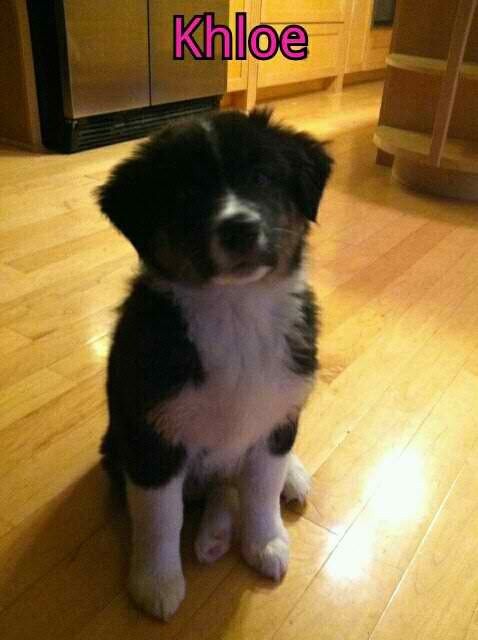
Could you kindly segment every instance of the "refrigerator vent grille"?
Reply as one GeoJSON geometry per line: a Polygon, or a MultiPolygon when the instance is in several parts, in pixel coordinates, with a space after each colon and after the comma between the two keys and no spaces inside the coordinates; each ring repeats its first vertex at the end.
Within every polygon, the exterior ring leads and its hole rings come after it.
{"type": "Polygon", "coordinates": [[[66,125],[68,132],[64,137],[65,147],[62,151],[71,152],[84,150],[146,136],[173,120],[195,114],[203,113],[219,108],[219,98],[215,96],[211,98],[204,98],[177,103],[115,113],[82,118],[77,120],[67,120],[66,125]]]}

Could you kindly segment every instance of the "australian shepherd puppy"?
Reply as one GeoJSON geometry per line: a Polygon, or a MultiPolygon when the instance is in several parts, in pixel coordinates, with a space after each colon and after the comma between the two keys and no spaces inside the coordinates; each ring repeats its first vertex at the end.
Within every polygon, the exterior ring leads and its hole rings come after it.
{"type": "Polygon", "coordinates": [[[320,144],[310,136],[271,122],[268,112],[255,111],[248,115],[237,112],[223,112],[169,126],[140,147],[133,157],[121,163],[98,193],[101,209],[138,252],[143,266],[121,311],[110,353],[107,385],[110,421],[102,448],[108,470],[125,480],[133,533],[133,543],[129,584],[132,597],[143,609],[165,620],[172,615],[186,595],[180,553],[180,536],[183,520],[183,497],[188,486],[205,490],[205,510],[194,547],[199,561],[209,563],[222,556],[230,546],[233,519],[230,486],[238,493],[242,557],[263,575],[279,581],[288,565],[288,535],[281,518],[280,497],[303,500],[308,490],[308,476],[291,450],[296,436],[299,414],[308,395],[317,365],[316,346],[317,316],[314,298],[305,281],[302,266],[305,239],[331,169],[331,161],[320,144]]]}

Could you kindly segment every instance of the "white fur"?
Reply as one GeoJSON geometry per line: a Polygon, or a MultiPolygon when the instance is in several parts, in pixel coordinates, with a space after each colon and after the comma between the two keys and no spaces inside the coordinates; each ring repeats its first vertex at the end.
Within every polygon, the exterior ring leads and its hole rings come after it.
{"type": "Polygon", "coordinates": [[[179,607],[185,596],[186,587],[184,578],[182,574],[177,574],[173,576],[164,576],[156,574],[151,574],[144,571],[138,572],[131,571],[129,582],[129,589],[132,596],[138,606],[148,613],[164,621],[168,620],[172,617],[179,607]]]}
{"type": "Polygon", "coordinates": [[[288,569],[289,553],[289,547],[288,540],[284,537],[279,536],[272,539],[263,547],[249,547],[247,551],[243,551],[244,557],[249,564],[263,575],[277,582],[283,578],[288,569]]]}
{"type": "Polygon", "coordinates": [[[288,535],[282,521],[280,509],[280,497],[284,484],[288,463],[288,456],[274,456],[269,453],[266,443],[259,443],[248,455],[241,470],[240,485],[242,537],[241,542],[243,556],[250,565],[266,576],[277,581],[281,579],[287,570],[288,562],[288,535]]]}
{"type": "Polygon", "coordinates": [[[183,519],[183,476],[177,476],[164,486],[158,489],[144,489],[130,482],[127,484],[129,508],[133,527],[133,547],[130,567],[129,588],[132,597],[140,607],[165,621],[175,613],[185,595],[185,586],[180,557],[180,535],[183,519]]]}
{"type": "Polygon", "coordinates": [[[224,202],[216,218],[216,224],[228,219],[232,218],[240,212],[247,215],[248,219],[252,221],[257,222],[261,220],[261,216],[257,211],[252,204],[240,198],[232,192],[229,192],[227,196],[224,198],[224,202]]]}
{"type": "Polygon", "coordinates": [[[162,408],[158,426],[172,439],[182,442],[189,451],[208,449],[207,461],[211,468],[221,469],[235,466],[247,449],[268,435],[289,416],[295,418],[304,402],[310,387],[310,380],[291,372],[286,334],[293,332],[300,302],[291,294],[302,290],[304,286],[301,276],[297,275],[275,284],[260,282],[243,287],[233,285],[192,288],[176,285],[173,291],[188,324],[189,336],[199,353],[205,374],[205,382],[197,386],[191,383],[162,408]]]}
{"type": "Polygon", "coordinates": [[[199,531],[195,541],[195,550],[198,560],[202,563],[209,564],[220,558],[229,550],[233,533],[233,524],[237,510],[237,493],[234,488],[219,484],[208,494],[206,506],[204,510],[199,531]]]}
{"type": "Polygon", "coordinates": [[[304,505],[311,486],[311,478],[299,459],[295,454],[291,453],[289,459],[287,473],[282,495],[286,503],[297,501],[299,504],[304,505]]]}

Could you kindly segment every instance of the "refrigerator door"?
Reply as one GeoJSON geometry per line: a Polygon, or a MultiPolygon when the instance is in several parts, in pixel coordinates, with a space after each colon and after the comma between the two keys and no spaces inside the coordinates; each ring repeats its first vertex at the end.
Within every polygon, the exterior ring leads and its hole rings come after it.
{"type": "Polygon", "coordinates": [[[150,105],[149,81],[148,0],[63,0],[58,3],[58,18],[63,36],[62,49],[62,78],[65,117],[73,119],[94,115],[143,107],[150,105]]]}
{"type": "MultiPolygon", "coordinates": [[[[149,0],[150,54],[151,84],[151,103],[155,105],[223,94],[226,88],[227,63],[220,56],[214,60],[195,60],[186,47],[185,60],[173,60],[173,15],[184,15],[186,25],[193,16],[207,11],[215,13],[215,24],[227,25],[229,18],[229,0],[149,0]]],[[[203,30],[201,25],[194,33],[194,38],[202,48],[203,30]]]]}

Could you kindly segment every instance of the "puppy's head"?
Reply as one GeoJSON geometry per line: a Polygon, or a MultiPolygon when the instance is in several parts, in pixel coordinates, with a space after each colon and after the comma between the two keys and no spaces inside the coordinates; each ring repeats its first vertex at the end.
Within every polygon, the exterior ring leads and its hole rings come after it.
{"type": "Polygon", "coordinates": [[[300,266],[305,236],[309,223],[316,219],[318,205],[333,163],[318,142],[311,136],[271,123],[269,112],[253,111],[249,116],[238,112],[225,112],[201,119],[195,119],[167,127],[140,147],[134,156],[119,165],[99,192],[100,207],[113,223],[133,244],[145,264],[166,279],[192,284],[233,283],[242,284],[264,278],[285,277],[300,266]]]}

